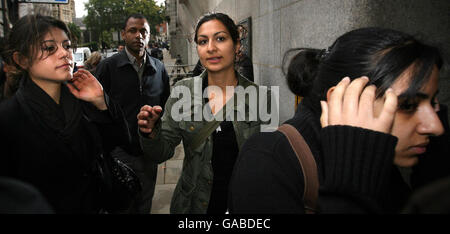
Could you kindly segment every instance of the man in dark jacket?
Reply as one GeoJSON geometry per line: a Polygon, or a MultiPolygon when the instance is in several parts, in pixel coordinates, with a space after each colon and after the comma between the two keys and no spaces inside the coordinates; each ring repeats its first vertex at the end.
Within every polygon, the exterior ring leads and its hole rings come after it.
{"type": "Polygon", "coordinates": [[[108,94],[121,105],[126,117],[132,137],[131,145],[116,148],[113,155],[125,162],[136,171],[142,182],[143,187],[143,191],[140,197],[130,212],[147,214],[150,212],[156,179],[157,169],[157,164],[146,161],[141,155],[143,154],[139,141],[137,122],[137,115],[141,107],[145,105],[156,106],[154,105],[164,106],[170,94],[169,78],[163,64],[158,60],[151,57],[146,51],[146,47],[149,41],[150,35],[150,30],[148,22],[146,18],[139,14],[135,14],[128,17],[121,32],[121,35],[125,42],[125,49],[111,57],[104,60],[98,65],[96,72],[96,77],[101,83],[108,94]]]}

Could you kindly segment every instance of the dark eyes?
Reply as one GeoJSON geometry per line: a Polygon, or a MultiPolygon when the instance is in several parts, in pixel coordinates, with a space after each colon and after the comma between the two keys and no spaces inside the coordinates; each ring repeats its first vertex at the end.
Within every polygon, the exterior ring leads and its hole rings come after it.
{"type": "Polygon", "coordinates": [[[54,53],[56,51],[56,47],[54,46],[46,46],[42,49],[45,51],[49,53],[54,53]]]}
{"type": "MultiPolygon", "coordinates": [[[[131,28],[133,29],[130,29],[126,32],[134,34],[138,31],[136,28],[131,28]]],[[[141,31],[140,29],[140,33],[144,35],[147,34],[147,30],[146,29],[142,29],[141,31]]]]}
{"type": "Polygon", "coordinates": [[[72,47],[72,45],[70,44],[63,44],[63,48],[67,50],[71,49],[72,47]]]}
{"type": "MultiPolygon", "coordinates": [[[[398,109],[406,113],[414,113],[417,109],[421,101],[425,101],[423,99],[415,98],[411,99],[409,99],[399,100],[399,102],[398,109]]],[[[432,98],[430,102],[430,105],[436,110],[438,110],[438,107],[439,103],[438,103],[436,98],[432,98]]]]}
{"type": "MultiPolygon", "coordinates": [[[[202,39],[198,41],[198,45],[204,45],[206,44],[208,40],[204,39],[202,39]]],[[[222,36],[220,36],[215,39],[219,42],[222,42],[226,40],[226,38],[222,36]]]]}
{"type": "Polygon", "coordinates": [[[399,110],[400,110],[407,113],[414,113],[416,110],[419,104],[420,103],[408,100],[402,101],[404,102],[399,103],[399,110]]]}
{"type": "MultiPolygon", "coordinates": [[[[58,48],[58,46],[56,42],[52,41],[47,41],[42,43],[41,49],[46,53],[50,55],[56,52],[58,48]]],[[[64,41],[62,44],[62,48],[64,48],[66,50],[70,50],[72,47],[71,42],[69,41],[64,41]]]]}

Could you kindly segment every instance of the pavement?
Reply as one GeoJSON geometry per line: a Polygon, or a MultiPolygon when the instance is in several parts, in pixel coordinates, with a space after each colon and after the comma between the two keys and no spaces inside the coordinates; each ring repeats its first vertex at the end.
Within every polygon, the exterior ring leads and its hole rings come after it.
{"type": "MultiPolygon", "coordinates": [[[[158,171],[157,178],[153,200],[152,205],[151,214],[170,214],[170,204],[175,187],[181,174],[184,156],[184,152],[183,145],[181,144],[175,148],[175,152],[173,157],[169,160],[165,162],[158,165],[158,171]]],[[[163,61],[166,67],[166,70],[170,76],[172,72],[173,66],[176,60],[171,58],[167,50],[164,49],[163,52],[164,57],[163,61]]],[[[173,73],[176,74],[176,71],[173,73]]]]}

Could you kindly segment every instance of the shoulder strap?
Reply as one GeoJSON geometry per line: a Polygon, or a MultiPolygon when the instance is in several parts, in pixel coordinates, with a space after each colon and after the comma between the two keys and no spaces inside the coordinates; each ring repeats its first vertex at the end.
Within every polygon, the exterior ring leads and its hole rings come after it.
{"type": "Polygon", "coordinates": [[[300,163],[303,172],[305,188],[304,189],[303,199],[305,207],[305,213],[310,214],[315,213],[317,204],[319,185],[317,166],[315,160],[309,147],[301,135],[296,128],[288,124],[284,124],[277,129],[281,132],[286,136],[300,163]]]}

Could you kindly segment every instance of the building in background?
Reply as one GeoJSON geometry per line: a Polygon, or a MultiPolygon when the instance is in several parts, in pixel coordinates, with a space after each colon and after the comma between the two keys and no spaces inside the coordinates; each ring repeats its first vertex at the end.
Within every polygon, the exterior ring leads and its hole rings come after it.
{"type": "Polygon", "coordinates": [[[61,20],[67,24],[72,23],[75,16],[75,0],[0,0],[0,39],[5,38],[9,30],[12,26],[19,18],[24,16],[28,14],[40,14],[54,17],[61,20]]]}
{"type": "Polygon", "coordinates": [[[166,14],[168,19],[168,23],[170,43],[170,53],[172,57],[176,57],[180,55],[183,64],[196,64],[198,59],[195,43],[193,41],[194,32],[197,22],[202,15],[210,10],[217,2],[222,2],[216,0],[212,1],[208,0],[165,0],[166,14]]]}
{"type": "Polygon", "coordinates": [[[69,0],[68,3],[69,4],[51,4],[52,8],[52,16],[59,19],[67,24],[69,23],[73,23],[73,19],[76,18],[75,5],[75,0],[69,0]]]}
{"type": "Polygon", "coordinates": [[[7,30],[8,25],[6,17],[7,17],[8,12],[6,2],[6,0],[0,0],[0,38],[4,38],[8,29],[7,30]]]}
{"type": "Polygon", "coordinates": [[[90,31],[88,31],[86,26],[83,21],[84,19],[84,17],[80,17],[82,18],[75,18],[73,19],[73,23],[80,28],[81,32],[81,38],[79,39],[79,43],[83,43],[90,42],[91,38],[91,36],[90,31]]]}
{"type": "Polygon", "coordinates": [[[72,23],[74,18],[76,17],[75,12],[75,0],[67,0],[66,3],[60,3],[65,1],[47,0],[18,0],[18,14],[19,18],[24,16],[28,14],[39,14],[49,16],[51,16],[60,20],[67,24],[72,23]],[[47,3],[41,3],[45,1],[47,3]]]}
{"type": "Polygon", "coordinates": [[[160,42],[167,41],[168,39],[168,23],[165,21],[160,24],[155,26],[157,34],[156,36],[155,34],[155,41],[160,42]]]}
{"type": "Polygon", "coordinates": [[[10,28],[12,28],[12,24],[18,19],[18,5],[17,0],[0,0],[0,38],[5,38],[10,28]]]}
{"type": "MultiPolygon", "coordinates": [[[[254,70],[254,78],[256,83],[268,86],[279,86],[280,92],[280,121],[283,122],[294,115],[296,98],[289,90],[282,72],[282,60],[285,52],[290,48],[306,47],[317,48],[327,48],[340,35],[353,29],[372,26],[390,28],[418,36],[428,43],[435,44],[442,48],[444,61],[450,61],[450,45],[448,37],[450,33],[450,0],[400,0],[396,1],[386,0],[323,0],[319,1],[313,0],[245,0],[166,0],[167,14],[170,19],[169,27],[172,58],[180,54],[183,60],[190,64],[198,61],[195,44],[192,39],[197,21],[202,15],[208,12],[217,12],[226,13],[238,23],[249,25],[248,32],[250,40],[248,44],[251,50],[251,54],[254,70]]],[[[450,79],[440,79],[440,88],[439,99],[443,103],[450,106],[450,79]]],[[[441,77],[449,77],[450,73],[448,62],[441,71],[441,77]]]]}

